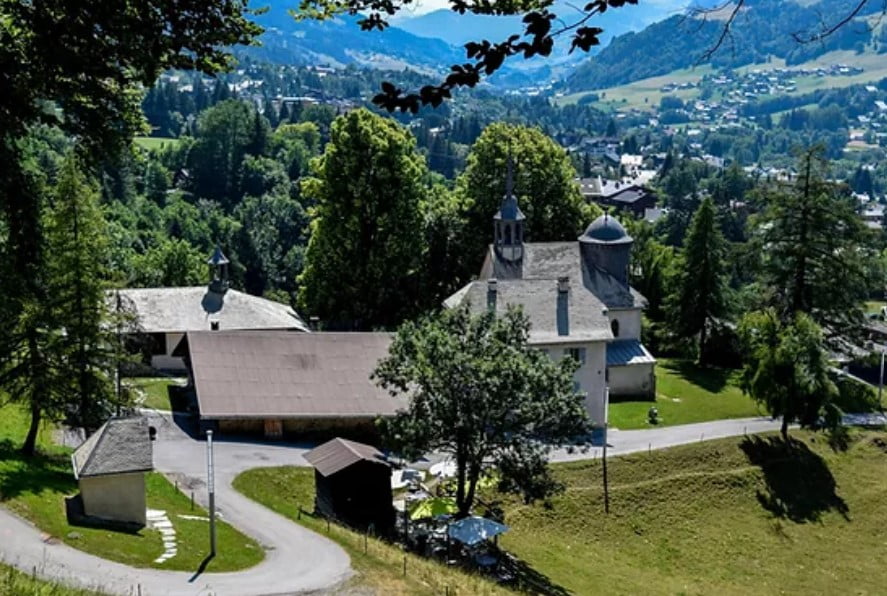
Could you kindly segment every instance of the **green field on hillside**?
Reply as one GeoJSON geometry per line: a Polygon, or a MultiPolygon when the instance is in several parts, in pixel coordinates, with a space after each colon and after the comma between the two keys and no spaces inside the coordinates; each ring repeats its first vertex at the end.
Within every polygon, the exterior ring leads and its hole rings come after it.
{"type": "Polygon", "coordinates": [[[857,432],[847,452],[833,451],[824,436],[798,431],[789,447],[775,436],[727,439],[611,459],[609,467],[610,515],[604,514],[600,461],[556,465],[557,475],[567,485],[566,493],[552,500],[551,507],[522,505],[514,502],[506,508],[506,522],[513,526],[500,543],[549,579],[554,593],[597,594],[880,594],[887,583],[887,555],[882,528],[887,515],[884,491],[887,474],[887,432],[857,432]]]}
{"type": "Polygon", "coordinates": [[[179,139],[168,137],[147,137],[141,136],[134,138],[134,142],[139,146],[147,150],[158,150],[166,146],[175,146],[180,142],[179,139]]]}
{"type": "Polygon", "coordinates": [[[651,406],[655,406],[659,412],[661,426],[693,423],[721,419],[759,416],[764,414],[753,400],[742,393],[738,386],[738,371],[718,368],[701,368],[690,361],[662,358],[656,364],[656,401],[615,401],[610,403],[609,426],[621,429],[631,429],[648,428],[647,415],[651,406]]]}

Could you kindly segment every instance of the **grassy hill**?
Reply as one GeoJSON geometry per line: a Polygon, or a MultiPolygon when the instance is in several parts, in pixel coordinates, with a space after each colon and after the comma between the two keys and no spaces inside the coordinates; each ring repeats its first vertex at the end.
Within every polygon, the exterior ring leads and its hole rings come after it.
{"type": "Polygon", "coordinates": [[[512,503],[506,509],[506,520],[513,529],[503,537],[502,545],[548,578],[554,589],[579,594],[789,594],[882,593],[887,577],[887,559],[883,531],[887,502],[883,497],[887,467],[887,432],[856,433],[846,452],[832,451],[823,436],[799,432],[789,448],[774,436],[729,439],[613,459],[609,465],[611,514],[604,515],[599,461],[556,466],[558,477],[568,485],[565,494],[554,499],[550,508],[512,503]]]}

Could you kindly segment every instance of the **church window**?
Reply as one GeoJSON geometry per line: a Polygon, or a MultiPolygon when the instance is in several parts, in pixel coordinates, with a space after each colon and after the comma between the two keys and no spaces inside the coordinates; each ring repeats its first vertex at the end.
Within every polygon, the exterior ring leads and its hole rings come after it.
{"type": "Polygon", "coordinates": [[[567,354],[581,364],[579,365],[585,364],[586,358],[586,348],[570,348],[567,354]]]}
{"type": "Polygon", "coordinates": [[[617,319],[613,319],[611,323],[611,328],[613,336],[617,338],[619,337],[619,322],[617,319]]]}

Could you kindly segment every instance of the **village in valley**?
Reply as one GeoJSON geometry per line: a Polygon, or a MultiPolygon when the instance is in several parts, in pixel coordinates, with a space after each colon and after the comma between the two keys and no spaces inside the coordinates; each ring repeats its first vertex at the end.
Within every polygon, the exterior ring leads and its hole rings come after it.
{"type": "MultiPolygon", "coordinates": [[[[188,9],[149,0],[128,0],[124,11],[96,2],[0,7],[0,114],[0,278],[3,290],[0,375],[0,595],[31,596],[346,594],[567,594],[879,593],[886,578],[882,531],[887,442],[883,391],[887,332],[887,85],[875,60],[887,39],[872,7],[830,0],[791,5],[819,44],[736,59],[713,53],[735,31],[738,37],[773,8],[739,0],[714,9],[686,9],[712,52],[696,72],[662,39],[664,71],[629,60],[675,18],[658,16],[636,31],[621,30],[585,63],[544,49],[550,32],[529,13],[520,43],[467,45],[472,64],[448,67],[463,51],[427,33],[434,12],[398,18],[384,40],[353,41],[389,28],[371,2],[313,3],[298,22],[276,0],[268,12],[214,0],[188,9]],[[826,35],[812,16],[823,4],[850,16],[826,35]],[[550,70],[512,69],[521,54],[551,59],[550,70]],[[862,41],[839,27],[869,26],[862,41]]],[[[573,49],[600,46],[594,27],[572,31],[573,49]]],[[[487,16],[453,9],[465,24],[487,16]]]]}

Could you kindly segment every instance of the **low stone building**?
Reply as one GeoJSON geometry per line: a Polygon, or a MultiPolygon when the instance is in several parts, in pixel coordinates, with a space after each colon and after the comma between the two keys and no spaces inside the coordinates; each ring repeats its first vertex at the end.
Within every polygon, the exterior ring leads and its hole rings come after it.
{"type": "Polygon", "coordinates": [[[71,454],[74,475],[78,482],[83,505],[83,511],[86,516],[117,522],[146,525],[146,496],[145,473],[153,470],[153,452],[149,425],[144,417],[111,418],[71,454]]]}

